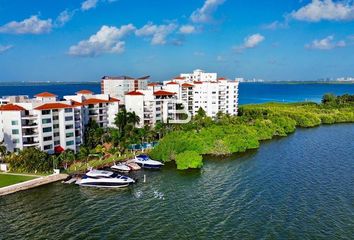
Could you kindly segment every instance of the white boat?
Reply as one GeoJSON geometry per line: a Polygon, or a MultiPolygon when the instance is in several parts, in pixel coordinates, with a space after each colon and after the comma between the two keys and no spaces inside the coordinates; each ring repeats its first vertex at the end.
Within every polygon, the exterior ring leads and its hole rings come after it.
{"type": "Polygon", "coordinates": [[[122,172],[129,172],[131,170],[130,167],[123,163],[119,163],[118,164],[114,164],[112,167],[111,165],[111,169],[114,170],[122,172]]]}
{"type": "Polygon", "coordinates": [[[158,161],[150,159],[151,158],[146,155],[144,155],[143,154],[135,157],[134,162],[136,163],[143,168],[152,169],[160,169],[164,164],[158,161]]]}
{"type": "Polygon", "coordinates": [[[95,187],[110,188],[115,188],[126,187],[135,182],[132,178],[115,173],[110,171],[96,170],[91,170],[88,172],[79,180],[75,183],[81,186],[95,187]]]}

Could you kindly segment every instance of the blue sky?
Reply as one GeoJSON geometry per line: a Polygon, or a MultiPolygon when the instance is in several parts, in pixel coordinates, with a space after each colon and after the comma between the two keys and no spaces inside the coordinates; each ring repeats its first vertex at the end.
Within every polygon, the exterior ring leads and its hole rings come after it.
{"type": "Polygon", "coordinates": [[[314,0],[310,1],[282,0],[261,1],[257,0],[130,0],[25,0],[0,0],[0,81],[94,81],[105,75],[129,75],[133,76],[152,75],[152,80],[161,81],[183,72],[189,72],[197,68],[219,73],[230,78],[240,77],[251,78],[255,77],[270,80],[314,80],[324,77],[354,76],[354,1],[314,0]]]}

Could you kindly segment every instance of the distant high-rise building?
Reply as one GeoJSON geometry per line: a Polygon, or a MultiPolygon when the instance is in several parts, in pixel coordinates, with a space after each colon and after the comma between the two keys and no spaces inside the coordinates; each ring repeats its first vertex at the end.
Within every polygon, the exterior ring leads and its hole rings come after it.
{"type": "Polygon", "coordinates": [[[149,81],[150,76],[146,76],[138,78],[134,78],[127,76],[116,76],[118,77],[110,76],[104,76],[101,80],[101,93],[104,94],[109,94],[110,96],[115,97],[124,101],[124,98],[125,94],[131,91],[137,90],[139,89],[143,90],[147,89],[148,79],[149,81]]]}

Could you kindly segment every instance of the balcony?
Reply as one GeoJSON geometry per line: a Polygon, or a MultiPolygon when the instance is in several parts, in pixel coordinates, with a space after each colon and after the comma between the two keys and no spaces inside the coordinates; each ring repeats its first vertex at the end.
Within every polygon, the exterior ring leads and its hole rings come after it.
{"type": "Polygon", "coordinates": [[[39,142],[40,141],[24,141],[23,144],[24,147],[27,147],[38,146],[39,142]]]}
{"type": "Polygon", "coordinates": [[[29,131],[25,130],[27,131],[23,131],[22,135],[24,136],[22,137],[34,137],[38,136],[38,133],[35,131],[29,131]]]}
{"type": "Polygon", "coordinates": [[[22,122],[22,128],[37,128],[38,124],[36,122],[25,120],[27,121],[22,122]]]}
{"type": "Polygon", "coordinates": [[[23,116],[22,115],[22,119],[26,120],[26,119],[30,120],[33,119],[37,119],[38,115],[27,114],[23,116]]]}

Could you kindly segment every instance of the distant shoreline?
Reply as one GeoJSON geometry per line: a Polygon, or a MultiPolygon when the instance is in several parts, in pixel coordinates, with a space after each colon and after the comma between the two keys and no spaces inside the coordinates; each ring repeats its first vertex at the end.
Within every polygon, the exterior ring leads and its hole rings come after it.
{"type": "MultiPolygon", "coordinates": [[[[0,86],[37,86],[58,85],[83,85],[81,84],[90,85],[98,85],[100,84],[99,80],[94,82],[90,81],[88,82],[0,82],[0,86]]],[[[330,82],[312,81],[267,81],[263,82],[240,82],[240,84],[295,84],[325,84],[348,84],[346,85],[354,84],[354,81],[342,82],[338,82],[334,81],[330,82]]]]}
{"type": "Polygon", "coordinates": [[[250,84],[354,84],[354,81],[343,82],[333,81],[328,82],[316,81],[267,81],[263,82],[240,82],[240,84],[245,84],[243,83],[250,84]]]}

